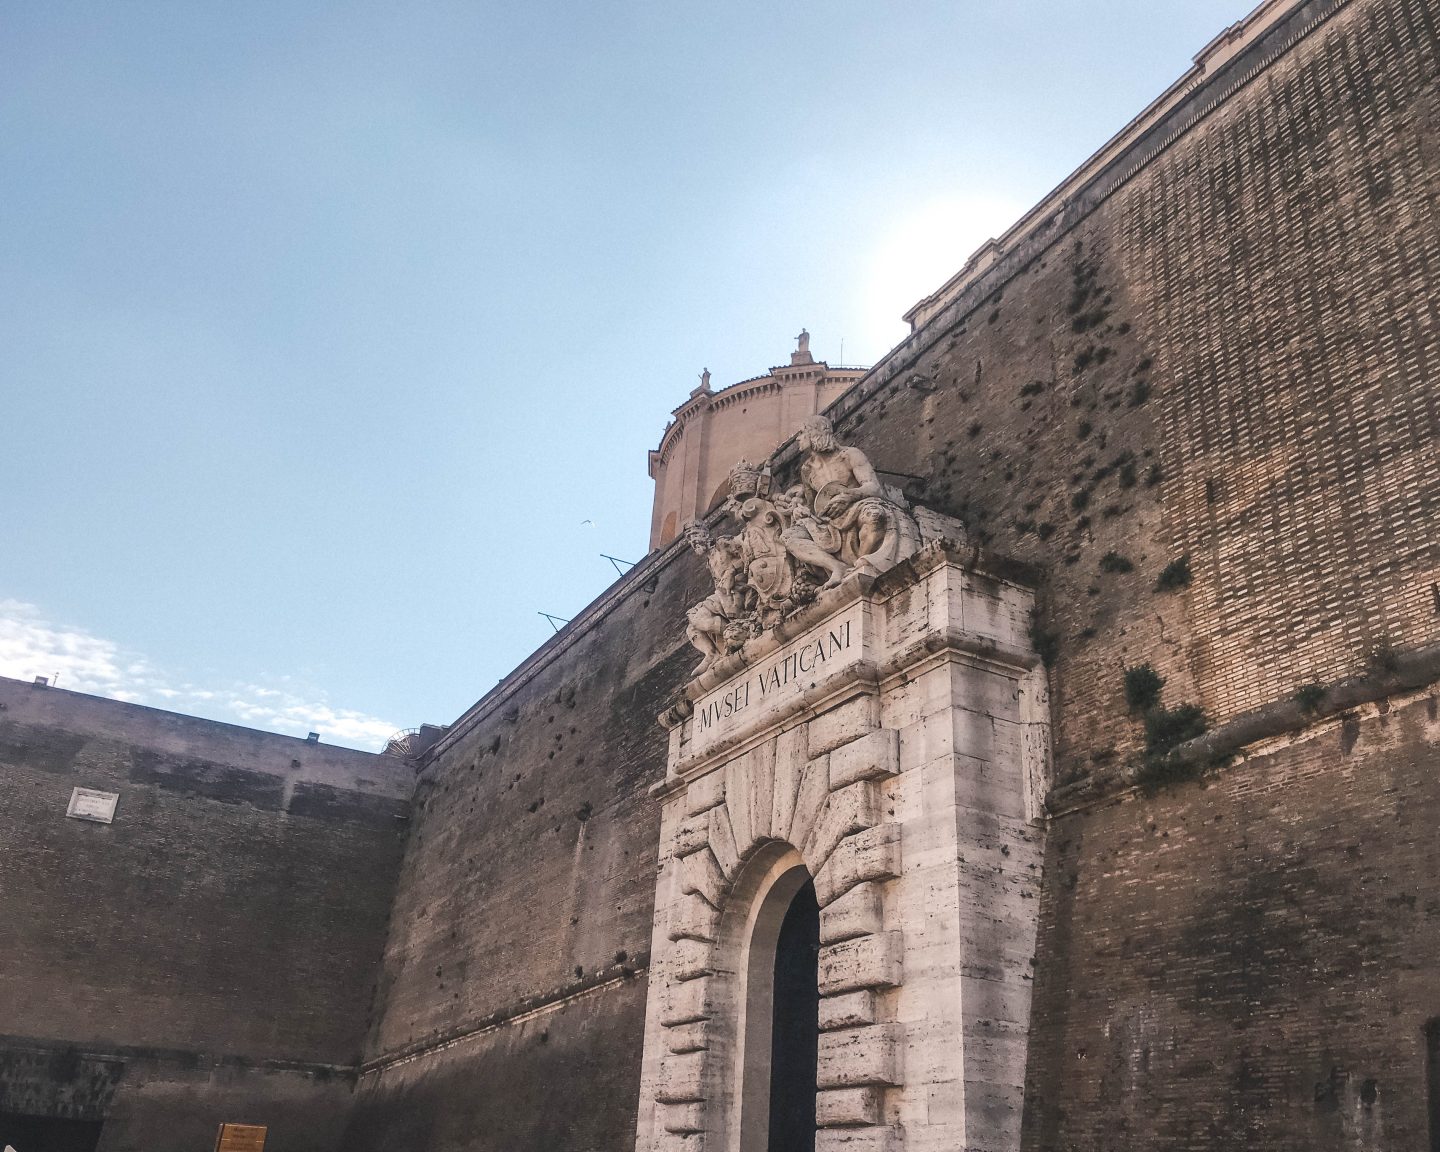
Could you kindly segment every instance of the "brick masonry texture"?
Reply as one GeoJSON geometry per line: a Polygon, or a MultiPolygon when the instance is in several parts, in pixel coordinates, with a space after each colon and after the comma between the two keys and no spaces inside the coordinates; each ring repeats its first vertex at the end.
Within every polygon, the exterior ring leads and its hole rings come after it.
{"type": "Polygon", "coordinates": [[[683,636],[683,609],[704,595],[703,570],[687,552],[648,586],[636,581],[598,627],[438,752],[423,773],[416,793],[414,826],[401,873],[360,1096],[364,1121],[352,1134],[352,1148],[393,1148],[406,1124],[435,1124],[437,1149],[484,1146],[463,1143],[447,1116],[486,1117],[519,1134],[532,1124],[533,1140],[493,1146],[568,1148],[622,1147],[621,1143],[592,1143],[586,1133],[622,1133],[633,1140],[660,814],[647,789],[664,774],[666,735],[656,718],[688,676],[697,658],[683,636]],[[582,1120],[538,1101],[526,1114],[518,1084],[548,1085],[564,1067],[567,1096],[594,1111],[582,1120]],[[584,1023],[583,1030],[532,1043],[554,1012],[584,1023]],[[495,1092],[477,1095],[477,1084],[494,1080],[495,1092]],[[583,1010],[568,1002],[585,993],[583,1010]]]}
{"type": "Polygon", "coordinates": [[[1026,1147],[1047,1152],[1135,1149],[1419,1149],[1427,1146],[1424,1023],[1440,1011],[1440,840],[1434,833],[1440,805],[1440,698],[1426,697],[1318,726],[1294,742],[1259,748],[1212,778],[1149,796],[1141,794],[1057,820],[1050,834],[1030,1050],[1026,1147]]]}
{"type": "Polygon", "coordinates": [[[963,519],[986,546],[1039,564],[1050,573],[1043,624],[1059,648],[1052,667],[1061,778],[1103,769],[1138,748],[1141,734],[1123,705],[1121,668],[1151,662],[1166,678],[1165,703],[1198,703],[1214,724],[1315,682],[1360,670],[1376,646],[1413,647],[1440,636],[1434,580],[1440,575],[1440,403],[1434,381],[1440,358],[1440,99],[1436,12],[1420,0],[1380,3],[1353,0],[1219,105],[1066,231],[1058,215],[1045,241],[1020,254],[1012,276],[985,281],[948,320],[918,334],[838,407],[841,434],[865,447],[879,467],[916,476],[916,496],[963,519]],[[1194,578],[1187,589],[1156,591],[1164,567],[1187,555],[1194,578]]]}
{"type": "Polygon", "coordinates": [[[405,764],[366,754],[0,679],[0,765],[5,836],[0,870],[0,1110],[35,1111],[84,1119],[111,1116],[102,1149],[156,1152],[196,1146],[184,1139],[186,1125],[158,1119],[187,1101],[194,1111],[190,1123],[211,1143],[226,1104],[278,1121],[274,1148],[308,1148],[311,1131],[335,1124],[302,1111],[348,1097],[402,849],[413,771],[405,764]],[[121,796],[113,825],[70,820],[64,814],[74,785],[113,791],[121,796]]]}

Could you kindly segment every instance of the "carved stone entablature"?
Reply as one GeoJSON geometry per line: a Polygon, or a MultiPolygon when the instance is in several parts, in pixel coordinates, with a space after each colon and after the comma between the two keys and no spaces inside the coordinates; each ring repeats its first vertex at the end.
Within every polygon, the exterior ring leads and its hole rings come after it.
{"type": "Polygon", "coordinates": [[[704,657],[696,673],[703,674],[721,657],[737,652],[748,640],[770,630],[816,598],[818,592],[836,587],[855,576],[876,577],[915,554],[928,539],[920,524],[956,540],[963,540],[963,526],[925,510],[913,510],[898,489],[882,481],[862,449],[838,443],[828,418],[815,415],[803,425],[796,439],[803,456],[799,469],[800,483],[783,492],[774,492],[770,470],[741,460],[732,467],[725,510],[742,526],[736,535],[715,538],[703,524],[692,522],[683,531],[692,549],[706,558],[716,589],[688,612],[687,636],[704,657]]]}

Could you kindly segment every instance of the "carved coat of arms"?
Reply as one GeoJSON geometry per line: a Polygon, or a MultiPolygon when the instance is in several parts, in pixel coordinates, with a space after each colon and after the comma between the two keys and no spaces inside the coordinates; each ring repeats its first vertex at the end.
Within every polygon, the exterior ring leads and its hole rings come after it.
{"type": "Polygon", "coordinates": [[[803,453],[799,484],[784,492],[772,492],[772,478],[767,468],[758,468],[742,460],[731,469],[727,509],[741,527],[736,535],[716,538],[699,522],[688,523],[683,532],[691,548],[705,558],[714,580],[714,592],[689,610],[687,636],[704,657],[697,674],[813,599],[819,590],[836,586],[854,573],[880,574],[918,551],[921,541],[919,529],[903,494],[880,480],[863,450],[839,444],[828,419],[816,415],[804,424],[796,440],[803,453]]]}

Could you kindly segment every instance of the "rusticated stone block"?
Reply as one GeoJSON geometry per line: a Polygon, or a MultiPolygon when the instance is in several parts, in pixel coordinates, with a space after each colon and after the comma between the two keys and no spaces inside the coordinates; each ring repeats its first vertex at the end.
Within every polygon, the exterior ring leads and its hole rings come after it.
{"type": "Polygon", "coordinates": [[[888,932],[858,938],[821,948],[818,966],[819,986],[822,996],[861,989],[897,986],[901,981],[903,941],[901,932],[888,932]]]}
{"type": "Polygon", "coordinates": [[[880,1122],[883,1092],[878,1086],[868,1085],[854,1088],[847,1088],[818,1092],[816,1099],[816,1123],[819,1128],[847,1127],[876,1125],[880,1122]]]}
{"type": "Polygon", "coordinates": [[[672,941],[688,939],[714,944],[718,927],[718,912],[701,898],[692,895],[687,896],[674,907],[671,914],[668,935],[672,941]]]}
{"type": "Polygon", "coordinates": [[[669,985],[665,990],[660,1015],[660,1023],[668,1028],[692,1023],[708,1019],[714,1014],[711,1002],[712,981],[708,979],[697,979],[669,985]]]}
{"type": "Polygon", "coordinates": [[[704,1133],[670,1133],[661,1131],[654,1144],[654,1152],[703,1152],[705,1137],[704,1133]]]}
{"type": "Polygon", "coordinates": [[[883,928],[883,904],[879,887],[873,883],[865,883],[852,888],[849,892],[821,908],[820,919],[820,939],[822,944],[835,944],[851,939],[881,932],[883,928]]]}
{"type": "Polygon", "coordinates": [[[656,1093],[656,1100],[666,1104],[700,1102],[705,1099],[704,1086],[704,1064],[706,1053],[698,1051],[679,1055],[671,1054],[666,1056],[662,1064],[661,1073],[656,1093]]]}
{"type": "Polygon", "coordinates": [[[808,725],[798,724],[779,736],[775,743],[775,758],[773,771],[770,827],[773,835],[780,839],[788,838],[794,815],[800,784],[809,758],[807,734],[808,725]]]}
{"type": "Polygon", "coordinates": [[[667,1029],[665,1035],[666,1048],[672,1053],[681,1054],[706,1050],[709,1046],[709,1021],[697,1021],[692,1023],[667,1029]]]}
{"type": "Polygon", "coordinates": [[[712,945],[702,940],[687,937],[674,941],[670,952],[672,977],[679,981],[692,980],[713,973],[712,945]]]}
{"type": "Polygon", "coordinates": [[[854,1087],[864,1085],[895,1085],[900,1083],[899,1066],[901,1027],[897,1024],[880,1024],[854,1029],[820,1033],[817,1062],[817,1085],[821,1088],[854,1087]]]}
{"type": "Polygon", "coordinates": [[[709,845],[722,871],[728,879],[733,879],[740,863],[740,857],[726,805],[721,805],[709,810],[709,845]]]}
{"type": "Polygon", "coordinates": [[[686,790],[685,807],[687,815],[699,814],[724,802],[724,772],[714,771],[690,782],[686,790]]]}
{"type": "Polygon", "coordinates": [[[899,754],[898,731],[891,729],[876,729],[848,743],[832,749],[829,764],[831,790],[836,790],[860,780],[879,779],[897,775],[899,771],[899,754]]]}
{"type": "Polygon", "coordinates": [[[897,1152],[901,1146],[899,1133],[892,1127],[872,1127],[868,1128],[838,1128],[822,1129],[816,1132],[816,1152],[897,1152]]]}
{"type": "Polygon", "coordinates": [[[662,1104],[662,1126],[667,1133],[682,1134],[692,1134],[704,1132],[704,1118],[705,1106],[701,1103],[662,1104]]]}
{"type": "Polygon", "coordinates": [[[832,749],[853,741],[880,726],[880,704],[878,695],[857,696],[809,722],[809,753],[813,757],[826,753],[832,749]]]}
{"type": "Polygon", "coordinates": [[[685,818],[678,826],[673,840],[675,856],[683,858],[703,850],[709,845],[709,816],[707,811],[685,818]]]}
{"type": "Polygon", "coordinates": [[[828,756],[809,759],[804,770],[794,806],[794,811],[787,838],[788,842],[798,848],[806,842],[823,808],[829,793],[828,756]]]}
{"type": "Polygon", "coordinates": [[[853,1028],[876,1023],[877,1018],[875,993],[869,989],[821,998],[818,1012],[819,1028],[824,1031],[853,1028]]]}
{"type": "Polygon", "coordinates": [[[748,856],[761,841],[769,838],[773,796],[774,742],[766,742],[729,763],[726,768],[726,804],[739,856],[743,859],[748,856]]]}
{"type": "Polygon", "coordinates": [[[700,896],[718,910],[721,905],[728,884],[712,852],[707,850],[683,857],[681,864],[681,887],[683,892],[700,896]]]}
{"type": "Polygon", "coordinates": [[[856,885],[865,882],[891,879],[899,876],[901,867],[901,833],[899,824],[886,823],[861,831],[841,841],[815,876],[816,900],[823,908],[856,885]]]}
{"type": "Polygon", "coordinates": [[[830,794],[825,806],[801,851],[814,872],[819,870],[843,838],[880,823],[881,804],[878,786],[872,781],[860,781],[830,794]]]}

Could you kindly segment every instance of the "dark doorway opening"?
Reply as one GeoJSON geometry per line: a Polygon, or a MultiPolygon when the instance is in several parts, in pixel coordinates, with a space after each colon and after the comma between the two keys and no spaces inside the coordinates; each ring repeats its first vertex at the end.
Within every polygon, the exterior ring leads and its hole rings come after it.
{"type": "Polygon", "coordinates": [[[812,882],[807,881],[796,893],[782,923],[776,945],[773,1002],[769,1134],[769,1152],[813,1152],[815,1145],[815,1112],[819,998],[817,972],[819,945],[819,910],[812,882]]]}
{"type": "Polygon", "coordinates": [[[94,1152],[98,1145],[103,1122],[41,1117],[0,1112],[0,1149],[9,1144],[18,1152],[94,1152]]]}

